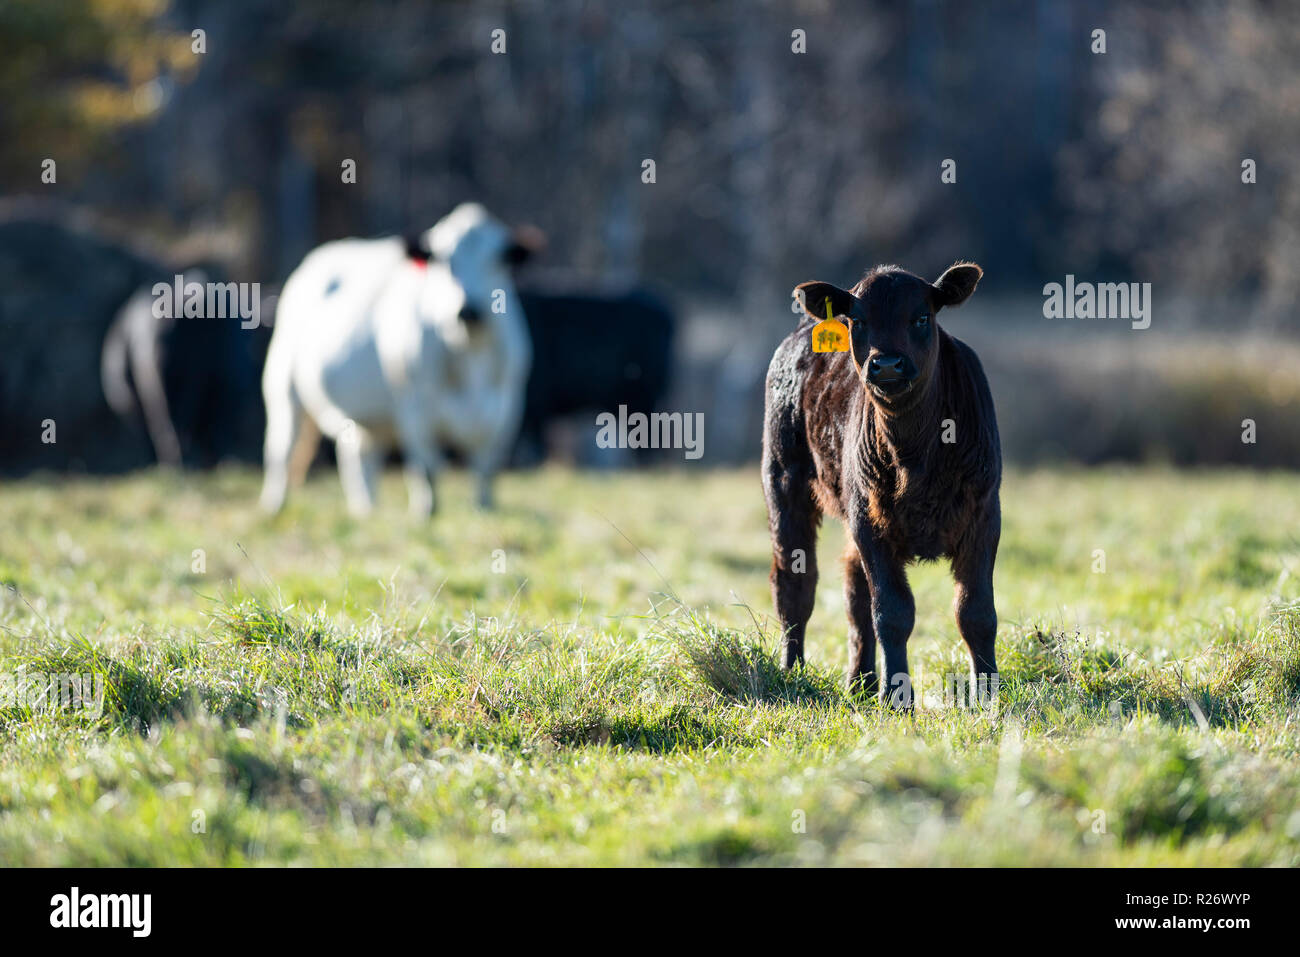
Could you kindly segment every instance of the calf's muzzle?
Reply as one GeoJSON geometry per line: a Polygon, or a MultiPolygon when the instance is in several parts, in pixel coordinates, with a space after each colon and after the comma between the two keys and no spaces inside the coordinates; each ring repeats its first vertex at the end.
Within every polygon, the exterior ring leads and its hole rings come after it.
{"type": "Polygon", "coordinates": [[[868,360],[866,376],[868,383],[886,394],[897,394],[907,389],[917,377],[916,365],[906,356],[897,354],[876,354],[868,360]]]}

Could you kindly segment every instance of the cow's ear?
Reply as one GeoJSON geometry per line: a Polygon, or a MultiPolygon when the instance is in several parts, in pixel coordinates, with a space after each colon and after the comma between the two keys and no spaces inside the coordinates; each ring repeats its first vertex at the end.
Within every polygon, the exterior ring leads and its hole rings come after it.
{"type": "Polygon", "coordinates": [[[422,262],[427,262],[432,255],[428,242],[427,232],[415,234],[409,233],[403,236],[405,251],[408,258],[422,262]]]}
{"type": "Polygon", "coordinates": [[[856,299],[851,293],[830,283],[813,281],[800,284],[794,292],[806,313],[813,318],[819,320],[827,318],[827,304],[830,304],[830,316],[851,316],[856,299]]]}
{"type": "Polygon", "coordinates": [[[503,254],[504,261],[509,265],[517,266],[522,264],[543,251],[548,243],[545,233],[536,226],[524,225],[516,228],[512,231],[510,241],[503,254]]]}
{"type": "Polygon", "coordinates": [[[974,291],[982,275],[982,268],[973,263],[960,262],[950,267],[940,278],[933,283],[936,304],[940,306],[957,306],[966,300],[974,291]]]}

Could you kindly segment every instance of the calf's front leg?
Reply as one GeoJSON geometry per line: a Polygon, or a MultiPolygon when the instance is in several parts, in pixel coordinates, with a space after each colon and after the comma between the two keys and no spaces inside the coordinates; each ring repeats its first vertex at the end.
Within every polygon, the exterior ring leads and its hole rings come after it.
{"type": "Polygon", "coordinates": [[[857,542],[870,590],[871,625],[883,653],[883,678],[879,692],[881,702],[905,711],[912,707],[913,695],[907,657],[907,642],[913,629],[915,617],[915,602],[902,565],[879,544],[869,539],[857,542]]]}

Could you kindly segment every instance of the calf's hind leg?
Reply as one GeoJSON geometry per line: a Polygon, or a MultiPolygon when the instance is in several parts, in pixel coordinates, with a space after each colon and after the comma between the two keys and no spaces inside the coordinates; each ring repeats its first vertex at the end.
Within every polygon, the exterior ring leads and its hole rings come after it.
{"type": "Polygon", "coordinates": [[[806,625],[813,609],[817,579],[816,536],[820,513],[813,499],[809,474],[803,470],[765,462],[763,473],[773,551],[773,560],[770,577],[774,605],[781,625],[783,642],[783,664],[786,670],[804,661],[804,641],[806,625]]]}
{"type": "Polygon", "coordinates": [[[954,609],[959,631],[970,652],[972,689],[984,704],[987,695],[995,694],[998,682],[995,649],[997,622],[992,580],[993,571],[1000,530],[996,521],[988,523],[986,534],[974,537],[969,545],[953,558],[953,574],[955,582],[954,609]]]}

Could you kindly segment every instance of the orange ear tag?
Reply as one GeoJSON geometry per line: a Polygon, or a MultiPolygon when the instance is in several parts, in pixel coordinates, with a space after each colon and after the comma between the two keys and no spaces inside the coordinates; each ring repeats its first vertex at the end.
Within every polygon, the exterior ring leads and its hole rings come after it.
{"type": "Polygon", "coordinates": [[[814,352],[849,352],[849,335],[845,324],[833,318],[830,300],[826,299],[827,318],[813,327],[812,332],[812,346],[814,352]]]}

